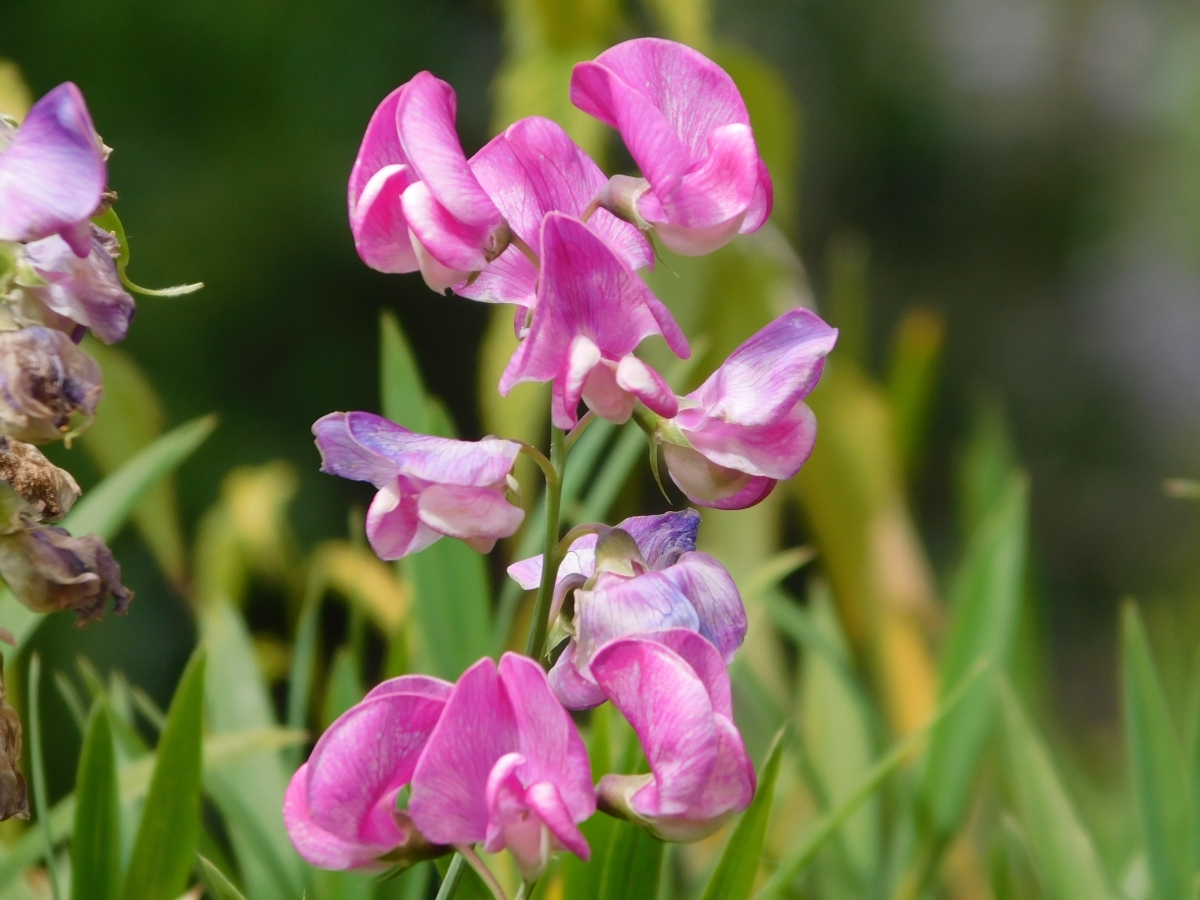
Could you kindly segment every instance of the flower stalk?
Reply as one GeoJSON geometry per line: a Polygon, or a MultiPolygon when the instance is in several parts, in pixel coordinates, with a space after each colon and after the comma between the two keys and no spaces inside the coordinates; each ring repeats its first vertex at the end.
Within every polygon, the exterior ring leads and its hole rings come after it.
{"type": "Polygon", "coordinates": [[[547,473],[546,495],[545,539],[543,547],[544,561],[542,575],[536,601],[532,625],[526,648],[526,655],[539,662],[543,657],[549,625],[549,615],[561,556],[558,545],[562,482],[566,464],[567,450],[564,431],[552,425],[550,464],[555,477],[551,479],[547,473]]]}

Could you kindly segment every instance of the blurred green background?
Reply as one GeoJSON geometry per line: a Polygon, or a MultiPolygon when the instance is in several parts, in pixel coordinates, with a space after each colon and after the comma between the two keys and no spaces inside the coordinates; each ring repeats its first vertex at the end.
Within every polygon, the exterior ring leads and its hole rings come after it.
{"type": "MultiPolygon", "coordinates": [[[[1070,724],[1101,739],[1116,727],[1116,608],[1126,594],[1153,601],[1163,634],[1192,634],[1200,582],[1200,511],[1163,495],[1164,477],[1200,475],[1200,13],[1189,3],[1066,0],[722,0],[715,9],[717,35],[758,52],[784,74],[801,111],[800,178],[785,202],[798,212],[792,234],[818,298],[824,295],[830,246],[868,247],[871,316],[864,334],[867,357],[880,368],[900,314],[917,302],[945,315],[946,339],[929,438],[914,477],[913,500],[925,542],[940,571],[960,546],[953,513],[953,475],[973,411],[982,399],[1000,405],[1010,421],[1017,457],[1031,471],[1035,587],[1056,689],[1053,702],[1070,724]]],[[[152,286],[204,280],[203,292],[174,300],[143,298],[126,345],[161,390],[172,425],[211,410],[222,416],[219,431],[179,473],[180,498],[189,529],[216,497],[222,476],[234,465],[288,458],[303,476],[292,518],[303,543],[345,534],[347,502],[366,502],[369,489],[319,475],[308,427],[330,409],[376,408],[379,309],[394,309],[411,339],[432,392],[445,398],[465,436],[481,433],[475,394],[479,342],[487,326],[487,310],[464,299],[436,297],[414,276],[383,276],[357,260],[346,221],[344,185],[367,119],[382,96],[420,69],[430,68],[458,90],[460,130],[469,153],[492,134],[491,81],[502,56],[500,10],[488,2],[188,0],[3,0],[0,55],[17,62],[36,96],[68,78],[80,84],[112,156],[109,175],[132,245],[134,278],[152,286]]],[[[67,660],[80,648],[102,666],[117,664],[164,703],[194,640],[189,616],[130,530],[114,547],[138,596],[133,615],[75,633],[65,616],[49,621],[38,639],[53,658],[67,660]]],[[[86,487],[96,477],[79,450],[57,454],[86,487]]]]}

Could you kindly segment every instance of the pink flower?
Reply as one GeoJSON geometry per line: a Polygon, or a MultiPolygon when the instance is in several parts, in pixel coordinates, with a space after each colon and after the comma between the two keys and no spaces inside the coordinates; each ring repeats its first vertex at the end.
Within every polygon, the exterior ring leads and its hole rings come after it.
{"type": "MultiPolygon", "coordinates": [[[[506,218],[512,231],[529,247],[539,246],[541,223],[547,213],[556,211],[578,218],[607,181],[599,168],[570,138],[560,126],[547,118],[531,117],[520,120],[492,140],[470,160],[472,170],[506,218]]],[[[472,282],[454,286],[456,294],[487,302],[514,303],[527,308],[534,306],[538,273],[530,259],[515,245],[511,245],[472,282]]],[[[602,238],[631,270],[653,265],[653,254],[647,239],[631,224],[621,221],[604,209],[589,218],[588,227],[602,238]]]]}
{"type": "Polygon", "coordinates": [[[312,864],[329,869],[384,868],[397,861],[413,862],[445,851],[427,840],[414,826],[408,812],[398,807],[399,792],[409,783],[424,746],[442,714],[453,686],[436,678],[411,674],[383,682],[330,726],[317,743],[308,761],[295,772],[286,793],[283,813],[289,836],[300,855],[312,864]]]}
{"type": "Polygon", "coordinates": [[[528,335],[515,351],[499,383],[500,394],[507,394],[515,384],[525,381],[552,381],[552,422],[564,430],[575,426],[581,399],[602,418],[618,423],[628,420],[636,400],[660,415],[672,417],[678,409],[676,398],[660,375],[632,354],[645,337],[661,334],[675,354],[685,358],[690,354],[686,339],[667,310],[606,242],[580,221],[554,211],[544,217],[541,232],[541,277],[528,335]]]}
{"type": "Polygon", "coordinates": [[[587,860],[590,848],[577,826],[593,814],[596,806],[587,754],[572,719],[553,696],[541,667],[529,659],[507,652],[498,666],[490,659],[482,659],[461,676],[413,774],[409,810],[416,825],[434,843],[459,845],[482,842],[487,853],[508,848],[525,880],[532,881],[543,871],[553,850],[562,847],[587,860]]]}
{"type": "Polygon", "coordinates": [[[650,38],[630,40],[604,51],[595,60],[574,66],[569,93],[574,105],[618,130],[645,179],[616,176],[598,200],[607,208],[644,228],[652,228],[668,248],[685,255],[701,255],[719,248],[739,233],[753,232],[765,222],[773,205],[771,180],[757,150],[745,105],[730,75],[700,53],[676,42],[650,38]]]}
{"type": "Polygon", "coordinates": [[[53,89],[36,103],[5,147],[0,144],[0,240],[26,242],[60,233],[78,257],[88,257],[92,245],[89,219],[99,206],[107,180],[104,146],[96,133],[81,92],[69,81],[53,89]]]}
{"type": "Polygon", "coordinates": [[[349,180],[348,195],[351,227],[360,256],[370,266],[384,272],[410,272],[419,269],[429,286],[439,292],[463,281],[498,257],[509,243],[510,235],[505,219],[472,172],[455,131],[456,97],[450,85],[423,71],[386,97],[372,116],[349,180]]]}
{"type": "Polygon", "coordinates": [[[609,642],[597,652],[591,669],[601,689],[633,726],[649,763],[651,775],[604,775],[597,788],[599,804],[604,811],[640,823],[661,840],[687,842],[707,837],[731,816],[749,806],[756,788],[755,772],[733,721],[730,680],[721,655],[702,637],[689,630],[675,629],[640,638],[625,638],[609,642]]]}
{"type": "MultiPolygon", "coordinates": [[[[591,669],[597,652],[611,640],[677,628],[698,632],[716,647],[724,663],[730,662],[745,638],[747,622],[743,603],[732,577],[716,559],[693,550],[699,514],[689,511],[629,519],[599,536],[588,536],[574,541],[560,570],[552,615],[562,614],[559,632],[571,638],[551,670],[549,681],[560,701],[570,709],[583,709],[602,704],[606,698],[591,669]]],[[[540,558],[514,564],[508,571],[522,586],[531,590],[541,578],[540,558]]]]}
{"type": "Polygon", "coordinates": [[[392,560],[420,551],[444,535],[459,538],[480,552],[489,552],[497,539],[513,535],[523,521],[524,511],[506,499],[511,470],[521,445],[493,438],[470,442],[416,434],[381,417],[363,412],[328,414],[314,424],[313,431],[323,459],[322,471],[350,479],[372,482],[379,490],[367,513],[366,532],[373,549],[382,559],[392,560]]]}
{"type": "Polygon", "coordinates": [[[816,437],[816,419],[803,399],[814,389],[823,370],[825,357],[834,347],[838,333],[808,309],[794,309],[775,320],[741,345],[698,389],[681,400],[679,414],[669,421],[659,423],[658,432],[670,476],[693,503],[721,509],[741,509],[756,504],[770,493],[777,481],[793,477],[811,453],[816,437]]]}
{"type": "Polygon", "coordinates": [[[94,226],[89,226],[89,252],[82,256],[77,255],[60,236],[54,235],[26,244],[24,248],[24,258],[45,284],[27,288],[45,307],[72,324],[89,328],[105,343],[112,344],[124,339],[135,310],[134,300],[121,284],[112,251],[116,250],[115,236],[94,226]]]}

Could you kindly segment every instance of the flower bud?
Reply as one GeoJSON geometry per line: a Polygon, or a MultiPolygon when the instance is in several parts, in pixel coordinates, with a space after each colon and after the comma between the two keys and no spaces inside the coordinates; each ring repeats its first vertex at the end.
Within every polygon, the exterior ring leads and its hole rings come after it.
{"type": "Polygon", "coordinates": [[[114,614],[124,615],[134,594],[121,584],[120,567],[102,539],[96,535],[72,536],[62,528],[31,523],[26,530],[0,536],[0,576],[21,602],[39,614],[73,609],[77,615],[77,624],[82,625],[101,618],[104,613],[110,596],[114,598],[114,614]]]}
{"type": "Polygon", "coordinates": [[[102,394],[100,366],[82,351],[62,332],[43,327],[31,327],[0,334],[0,432],[27,442],[42,443],[58,439],[69,429],[71,416],[76,413],[92,417],[102,394]]]}
{"type": "Polygon", "coordinates": [[[0,478],[5,482],[28,504],[41,520],[51,522],[59,521],[70,509],[82,492],[70,473],[52,464],[35,446],[0,435],[0,478]]]}
{"type": "Polygon", "coordinates": [[[26,819],[30,817],[26,782],[18,768],[22,747],[22,727],[17,713],[6,701],[6,693],[3,677],[3,658],[0,656],[0,821],[11,818],[26,819]]]}

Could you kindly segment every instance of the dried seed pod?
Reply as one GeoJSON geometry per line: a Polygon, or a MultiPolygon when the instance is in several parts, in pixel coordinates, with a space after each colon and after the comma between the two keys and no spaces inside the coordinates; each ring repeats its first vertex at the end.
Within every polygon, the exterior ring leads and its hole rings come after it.
{"type": "Polygon", "coordinates": [[[37,447],[5,436],[0,436],[0,479],[9,484],[43,521],[56,522],[66,515],[80,495],[80,488],[70,473],[52,464],[37,447]]]}

